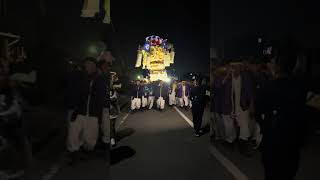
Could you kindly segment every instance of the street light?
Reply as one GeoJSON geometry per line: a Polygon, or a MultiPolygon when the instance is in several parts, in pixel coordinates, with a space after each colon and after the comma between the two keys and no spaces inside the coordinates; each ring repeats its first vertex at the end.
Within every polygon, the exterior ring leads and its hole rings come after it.
{"type": "Polygon", "coordinates": [[[88,53],[92,56],[93,56],[98,54],[98,50],[96,46],[94,45],[90,45],[88,48],[88,53]]]}

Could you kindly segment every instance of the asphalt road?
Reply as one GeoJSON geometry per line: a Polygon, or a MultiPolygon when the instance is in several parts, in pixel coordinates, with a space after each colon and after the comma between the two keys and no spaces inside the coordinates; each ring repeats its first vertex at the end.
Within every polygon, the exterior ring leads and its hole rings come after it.
{"type": "MultiPolygon", "coordinates": [[[[111,158],[120,160],[114,160],[115,163],[111,165],[110,172],[111,179],[116,180],[135,179],[170,180],[185,179],[183,180],[206,179],[233,180],[233,177],[210,152],[209,135],[204,135],[198,138],[193,136],[193,130],[189,124],[179,115],[175,109],[167,107],[162,113],[156,110],[149,110],[142,112],[137,112],[128,116],[119,128],[118,133],[121,139],[117,147],[111,151],[111,158]],[[125,160],[121,155],[126,156],[125,160]]],[[[182,110],[183,114],[189,112],[182,110]]]]}
{"type": "MultiPolygon", "coordinates": [[[[162,112],[155,110],[148,110],[125,115],[118,119],[117,124],[119,128],[117,133],[120,139],[117,148],[111,149],[111,166],[109,170],[110,176],[112,180],[138,179],[167,180],[174,180],[178,179],[191,180],[197,179],[238,180],[263,180],[264,172],[259,151],[255,151],[251,157],[243,156],[236,148],[232,150],[219,143],[211,144],[208,133],[198,138],[193,137],[192,121],[192,113],[183,109],[167,108],[162,112]]],[[[296,180],[316,180],[320,179],[320,172],[318,166],[313,163],[320,161],[319,136],[313,136],[308,139],[305,146],[302,150],[300,165],[296,180]]],[[[209,117],[209,113],[207,109],[204,114],[204,119],[203,126],[208,125],[209,117]]]]}
{"type": "MultiPolygon", "coordinates": [[[[119,139],[118,145],[110,151],[106,151],[98,150],[85,161],[81,161],[73,165],[67,163],[68,156],[64,154],[65,148],[65,138],[66,132],[62,132],[57,136],[46,143],[48,145],[36,155],[34,164],[30,169],[28,173],[28,179],[37,180],[65,180],[69,179],[86,180],[106,180],[110,179],[117,180],[127,179],[158,180],[182,179],[186,180],[191,179],[244,180],[248,179],[257,180],[263,180],[263,168],[260,158],[260,154],[257,150],[254,155],[249,158],[242,155],[236,150],[232,151],[220,144],[210,144],[209,135],[206,134],[198,138],[193,136],[192,121],[192,116],[190,110],[187,111],[183,109],[166,107],[164,111],[151,110],[141,111],[131,114],[128,109],[124,109],[117,121],[117,135],[119,139]]],[[[320,179],[320,172],[315,162],[320,162],[320,156],[319,135],[308,140],[302,151],[301,162],[299,171],[296,180],[316,180],[320,179]]],[[[205,110],[203,127],[208,124],[209,116],[209,112],[205,110]]]]}
{"type": "Polygon", "coordinates": [[[109,180],[109,171],[110,153],[109,149],[105,150],[100,148],[89,154],[84,154],[80,160],[73,164],[70,164],[70,156],[66,153],[65,144],[66,133],[62,133],[50,141],[46,147],[39,152],[35,158],[32,166],[27,174],[27,179],[34,180],[67,180],[71,179],[84,180],[109,180]]]}

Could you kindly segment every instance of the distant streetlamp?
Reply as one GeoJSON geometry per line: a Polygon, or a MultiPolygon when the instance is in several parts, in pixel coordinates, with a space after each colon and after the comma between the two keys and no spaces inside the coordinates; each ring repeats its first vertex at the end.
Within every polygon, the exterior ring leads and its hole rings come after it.
{"type": "Polygon", "coordinates": [[[97,47],[94,45],[90,45],[88,49],[88,53],[91,55],[96,56],[98,53],[97,47]]]}

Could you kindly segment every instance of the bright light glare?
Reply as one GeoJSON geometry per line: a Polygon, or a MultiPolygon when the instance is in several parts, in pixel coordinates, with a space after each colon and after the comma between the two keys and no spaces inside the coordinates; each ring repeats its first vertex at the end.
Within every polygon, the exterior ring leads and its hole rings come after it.
{"type": "Polygon", "coordinates": [[[141,79],[141,76],[138,75],[137,78],[140,79],[141,79]]]}
{"type": "Polygon", "coordinates": [[[170,83],[171,81],[171,79],[167,77],[167,78],[164,79],[165,82],[170,83]]]}

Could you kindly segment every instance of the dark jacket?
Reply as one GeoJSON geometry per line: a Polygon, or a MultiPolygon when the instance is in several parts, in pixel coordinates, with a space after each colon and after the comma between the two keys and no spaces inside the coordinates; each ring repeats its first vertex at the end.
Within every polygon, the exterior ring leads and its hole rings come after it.
{"type": "MultiPolygon", "coordinates": [[[[182,84],[178,84],[180,85],[177,85],[176,92],[176,97],[181,98],[182,98],[183,94],[183,88],[182,84]]],[[[186,87],[185,90],[185,96],[189,96],[190,95],[190,91],[191,87],[190,86],[186,84],[185,87],[186,87]]]]}
{"type": "Polygon", "coordinates": [[[222,83],[224,77],[222,76],[218,76],[214,79],[213,86],[213,93],[211,101],[211,112],[215,112],[220,114],[221,113],[223,112],[222,109],[223,100],[222,95],[223,94],[222,83]]]}
{"type": "Polygon", "coordinates": [[[102,113],[104,108],[110,109],[110,98],[109,94],[110,90],[111,77],[109,72],[101,74],[96,78],[96,80],[94,86],[95,89],[93,90],[96,92],[96,96],[95,103],[96,103],[95,107],[97,108],[96,112],[98,113],[98,118],[101,119],[102,117],[102,113]]]}
{"type": "Polygon", "coordinates": [[[303,140],[304,133],[303,135],[302,133],[305,127],[304,112],[305,108],[306,91],[302,84],[303,83],[293,79],[287,79],[283,78],[278,80],[268,81],[264,83],[257,93],[256,108],[256,113],[263,114],[265,115],[265,120],[257,119],[260,124],[264,134],[264,143],[270,147],[274,146],[275,148],[286,147],[290,149],[290,147],[296,147],[300,146],[303,140]]]}
{"type": "Polygon", "coordinates": [[[161,87],[159,84],[157,84],[154,86],[154,90],[155,98],[159,98],[160,96],[164,98],[166,98],[168,95],[168,88],[164,83],[161,87]],[[161,91],[161,95],[160,93],[161,91]]]}
{"type": "Polygon", "coordinates": [[[96,75],[89,76],[89,75],[83,73],[82,78],[78,81],[80,82],[75,82],[76,86],[77,88],[78,86],[78,93],[76,93],[77,98],[76,99],[75,112],[73,118],[75,118],[77,114],[86,115],[87,115],[87,106],[89,102],[88,116],[95,116],[101,119],[102,115],[103,108],[110,108],[109,85],[110,75],[106,74],[96,75]],[[90,102],[89,99],[89,95],[90,97],[90,102]]]}
{"type": "Polygon", "coordinates": [[[193,112],[202,111],[204,110],[206,103],[206,88],[204,86],[200,85],[198,86],[196,86],[192,87],[190,94],[190,98],[192,102],[192,110],[193,112]]]}
{"type": "Polygon", "coordinates": [[[74,72],[69,72],[66,77],[65,86],[65,98],[66,108],[69,109],[74,109],[78,103],[79,99],[78,99],[80,91],[77,90],[80,89],[80,82],[83,77],[83,73],[82,73],[79,71],[72,71],[74,72]]]}
{"type": "Polygon", "coordinates": [[[141,85],[133,85],[131,91],[131,93],[130,93],[133,98],[142,98],[143,95],[144,97],[144,89],[143,85],[139,84],[141,85]]]}
{"type": "Polygon", "coordinates": [[[148,98],[150,96],[154,96],[154,84],[153,83],[149,83],[147,86],[148,90],[148,98]]]}
{"type": "MultiPolygon", "coordinates": [[[[252,81],[249,76],[246,72],[242,72],[241,75],[241,90],[240,105],[243,111],[248,110],[252,102],[253,96],[253,92],[252,81]]],[[[231,114],[232,112],[232,98],[231,100],[232,94],[232,78],[231,76],[226,79],[225,83],[216,82],[218,83],[218,87],[221,88],[220,94],[221,92],[222,103],[219,105],[222,106],[218,109],[224,114],[231,114]]]]}
{"type": "Polygon", "coordinates": [[[1,88],[0,91],[0,114],[1,112],[0,119],[0,136],[2,136],[10,140],[19,141],[20,138],[25,135],[25,131],[22,120],[21,115],[22,111],[21,106],[16,104],[20,104],[16,94],[15,90],[9,87],[5,88],[1,88]]]}
{"type": "Polygon", "coordinates": [[[144,84],[143,87],[143,96],[145,97],[149,97],[150,86],[148,84],[144,84]]]}

